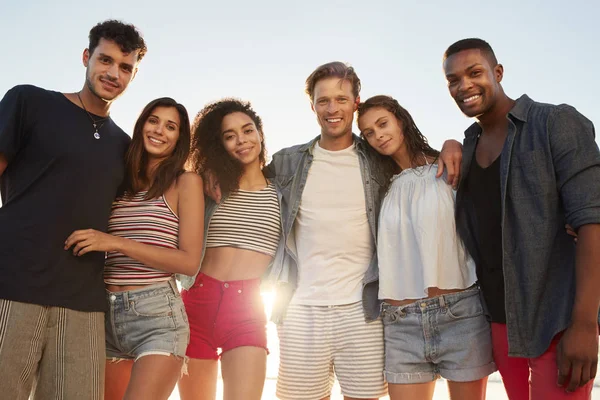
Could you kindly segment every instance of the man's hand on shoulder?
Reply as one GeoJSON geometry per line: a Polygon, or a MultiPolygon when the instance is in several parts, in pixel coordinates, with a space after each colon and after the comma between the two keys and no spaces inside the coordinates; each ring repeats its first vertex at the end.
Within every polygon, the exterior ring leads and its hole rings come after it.
{"type": "Polygon", "coordinates": [[[445,142],[442,148],[438,161],[438,172],[436,176],[437,178],[441,177],[444,173],[445,170],[447,174],[447,182],[455,189],[457,189],[459,181],[462,158],[462,146],[457,140],[450,139],[445,142]]]}

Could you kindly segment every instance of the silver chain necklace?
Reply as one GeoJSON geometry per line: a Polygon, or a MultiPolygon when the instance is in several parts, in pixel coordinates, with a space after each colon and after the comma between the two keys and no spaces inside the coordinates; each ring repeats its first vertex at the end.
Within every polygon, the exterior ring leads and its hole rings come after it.
{"type": "Polygon", "coordinates": [[[93,135],[95,139],[100,139],[101,137],[99,133],[99,130],[104,124],[109,117],[109,116],[96,120],[93,117],[89,112],[85,106],[80,96],[80,92],[77,92],[77,96],[83,108],[92,122],[95,131],[93,135]]]}

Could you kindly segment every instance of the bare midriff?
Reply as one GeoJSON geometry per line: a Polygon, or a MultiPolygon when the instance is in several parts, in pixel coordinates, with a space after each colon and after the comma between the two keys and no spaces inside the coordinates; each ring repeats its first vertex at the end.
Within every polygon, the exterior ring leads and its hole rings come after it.
{"type": "Polygon", "coordinates": [[[106,284],[105,287],[109,292],[117,292],[130,291],[139,289],[143,289],[149,285],[112,285],[106,284]]]}
{"type": "Polygon", "coordinates": [[[394,306],[402,306],[420,301],[421,300],[427,299],[435,297],[446,294],[461,292],[468,289],[440,289],[436,287],[429,287],[428,290],[428,296],[418,299],[406,299],[402,300],[390,299],[384,299],[384,302],[394,306]]]}
{"type": "Polygon", "coordinates": [[[242,249],[231,247],[215,247],[206,249],[200,271],[206,275],[221,281],[247,280],[261,278],[271,263],[272,257],[266,254],[250,250],[242,249]]]}

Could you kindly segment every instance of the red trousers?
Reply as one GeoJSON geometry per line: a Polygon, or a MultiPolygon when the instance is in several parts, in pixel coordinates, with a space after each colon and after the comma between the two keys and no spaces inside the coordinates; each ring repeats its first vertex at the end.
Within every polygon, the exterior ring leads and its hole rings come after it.
{"type": "Polygon", "coordinates": [[[547,351],[537,358],[530,358],[508,357],[508,349],[507,328],[505,324],[492,323],[492,335],[494,359],[500,373],[507,393],[510,400],[590,400],[593,386],[593,380],[574,392],[568,394],[563,387],[557,386],[558,370],[556,360],[557,348],[560,338],[560,334],[555,337],[547,351]]]}

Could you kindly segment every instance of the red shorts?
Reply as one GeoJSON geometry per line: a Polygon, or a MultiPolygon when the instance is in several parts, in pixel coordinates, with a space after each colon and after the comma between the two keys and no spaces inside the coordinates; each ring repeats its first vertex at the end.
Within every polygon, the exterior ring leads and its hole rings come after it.
{"type": "Polygon", "coordinates": [[[190,325],[190,340],[186,354],[189,358],[202,359],[218,359],[223,352],[242,346],[262,347],[268,352],[267,345],[266,326],[267,322],[264,307],[260,293],[260,279],[229,281],[220,281],[204,274],[199,273],[193,286],[188,290],[183,290],[182,295],[190,325]]]}
{"type": "Polygon", "coordinates": [[[561,399],[578,400],[590,400],[594,381],[590,380],[585,386],[578,388],[575,392],[567,393],[564,387],[557,386],[558,369],[556,361],[557,348],[562,332],[554,338],[546,352],[535,358],[508,357],[508,349],[507,328],[505,324],[491,323],[494,359],[502,378],[509,400],[557,400],[561,399]]]}

